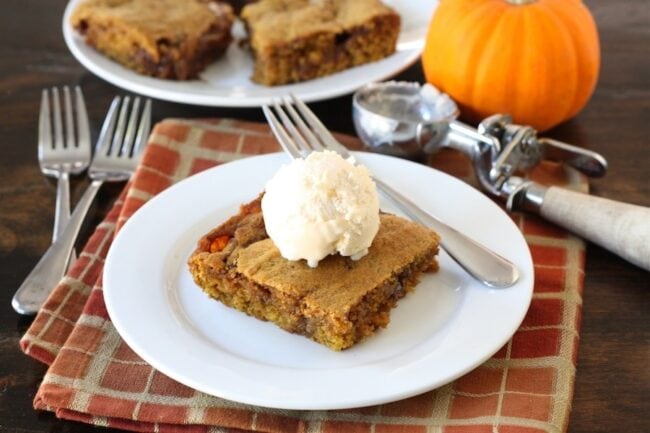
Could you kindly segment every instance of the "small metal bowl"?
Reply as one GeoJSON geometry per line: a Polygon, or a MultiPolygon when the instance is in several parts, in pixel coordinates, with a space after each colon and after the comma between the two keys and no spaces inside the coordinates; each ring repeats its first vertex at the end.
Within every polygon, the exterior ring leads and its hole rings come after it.
{"type": "Polygon", "coordinates": [[[459,113],[455,103],[447,97],[450,105],[443,115],[436,113],[419,83],[390,81],[382,83],[371,83],[358,90],[353,97],[353,121],[358,135],[372,151],[384,154],[411,159],[419,160],[436,151],[446,135],[451,121],[455,120],[459,113]]]}

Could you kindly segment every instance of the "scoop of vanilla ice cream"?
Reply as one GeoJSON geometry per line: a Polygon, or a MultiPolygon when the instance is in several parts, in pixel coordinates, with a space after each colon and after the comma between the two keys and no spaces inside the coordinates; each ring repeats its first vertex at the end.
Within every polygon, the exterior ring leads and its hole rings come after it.
{"type": "Polygon", "coordinates": [[[261,204],[266,231],[285,259],[292,260],[305,259],[310,267],[316,267],[319,261],[328,255],[338,253],[356,260],[366,255],[379,227],[379,203],[375,185],[365,167],[344,159],[334,151],[312,152],[306,159],[297,159],[282,167],[267,184],[261,204]]]}

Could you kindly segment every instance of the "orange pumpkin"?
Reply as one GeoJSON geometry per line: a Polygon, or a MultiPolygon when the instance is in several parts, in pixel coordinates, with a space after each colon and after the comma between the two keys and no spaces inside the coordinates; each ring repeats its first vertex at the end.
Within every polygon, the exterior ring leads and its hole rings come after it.
{"type": "Polygon", "coordinates": [[[426,80],[450,95],[459,105],[464,116],[475,122],[494,113],[506,113],[512,115],[515,122],[530,125],[539,130],[546,130],[575,115],[584,107],[594,90],[598,77],[600,62],[598,34],[591,14],[580,0],[441,0],[430,25],[422,58],[426,80]]]}

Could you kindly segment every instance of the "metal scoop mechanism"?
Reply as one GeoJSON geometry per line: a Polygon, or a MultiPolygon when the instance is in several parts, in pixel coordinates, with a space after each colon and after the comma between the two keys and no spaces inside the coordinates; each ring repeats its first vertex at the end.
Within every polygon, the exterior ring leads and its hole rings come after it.
{"type": "Polygon", "coordinates": [[[373,151],[415,159],[420,159],[445,147],[458,150],[469,156],[473,162],[476,175],[483,189],[495,196],[505,199],[509,210],[539,211],[547,187],[522,177],[545,158],[570,165],[590,177],[602,177],[608,168],[605,158],[598,153],[549,138],[540,138],[532,127],[514,124],[509,115],[497,114],[484,119],[476,129],[456,120],[459,112],[455,102],[429,84],[390,81],[383,83],[372,83],[357,91],[353,98],[353,115],[355,127],[359,136],[373,151]]]}

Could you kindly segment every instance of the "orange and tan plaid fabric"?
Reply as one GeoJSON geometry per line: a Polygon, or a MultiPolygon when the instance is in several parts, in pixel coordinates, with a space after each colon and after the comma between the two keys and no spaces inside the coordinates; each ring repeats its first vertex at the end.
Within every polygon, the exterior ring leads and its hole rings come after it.
{"type": "MultiPolygon", "coordinates": [[[[106,218],[96,229],[73,268],[56,288],[21,341],[21,348],[30,356],[50,365],[34,401],[35,408],[53,411],[61,418],[143,432],[226,432],[240,429],[265,432],[318,433],[348,432],[369,433],[416,433],[433,432],[456,433],[518,433],[563,432],[567,425],[573,390],[583,282],[584,246],[580,240],[532,216],[513,216],[525,234],[533,255],[536,274],[534,299],[522,326],[505,346],[484,364],[465,376],[441,388],[398,402],[359,409],[328,411],[284,411],[249,406],[203,394],[171,380],[142,361],[122,340],[112,325],[103,302],[101,276],[104,257],[119,226],[150,198],[175,182],[212,166],[246,156],[279,150],[265,125],[228,120],[202,121],[168,120],[156,125],[138,171],[106,218]]],[[[538,180],[585,189],[584,179],[554,166],[543,166],[534,174],[538,180]]],[[[469,180],[472,175],[468,162],[456,152],[440,152],[434,159],[436,167],[469,180]]],[[[341,137],[349,145],[360,145],[351,137],[341,137]]]]}

